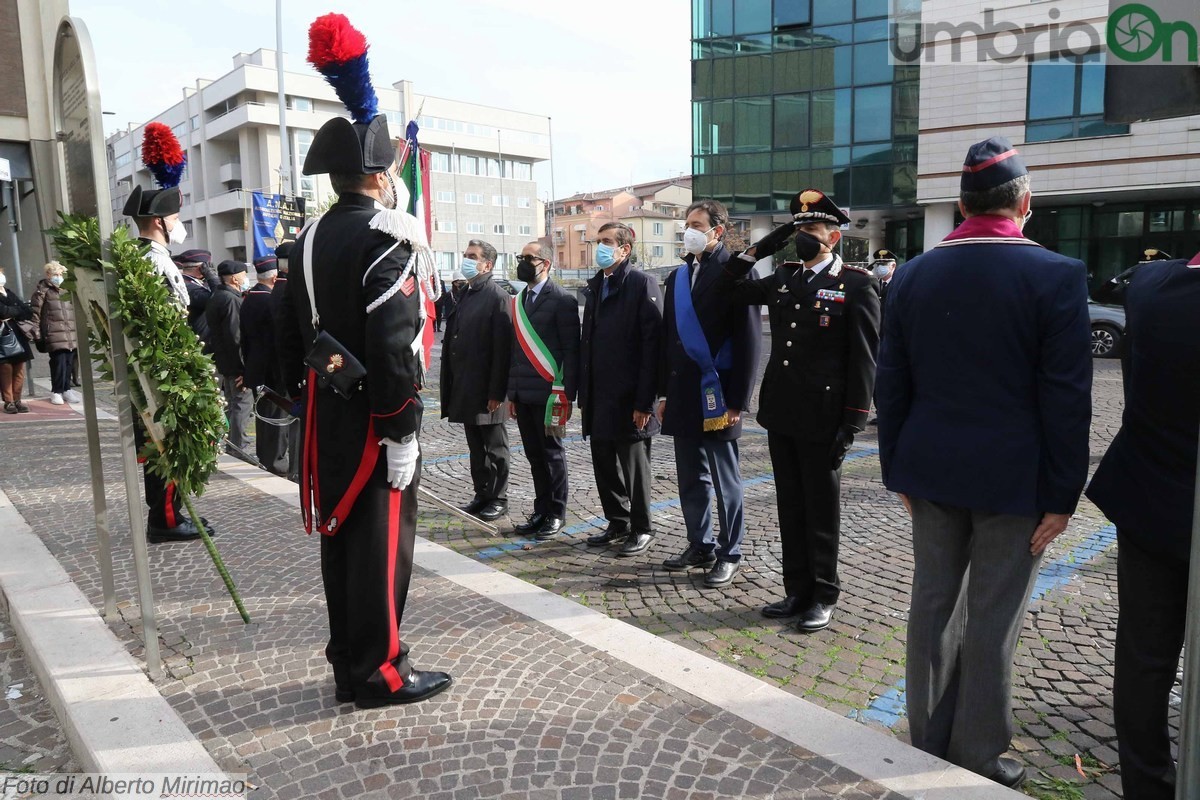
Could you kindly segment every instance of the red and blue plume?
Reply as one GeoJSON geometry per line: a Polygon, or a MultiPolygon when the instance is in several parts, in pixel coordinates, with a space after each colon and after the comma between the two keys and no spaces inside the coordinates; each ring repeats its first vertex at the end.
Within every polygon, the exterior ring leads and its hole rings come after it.
{"type": "Polygon", "coordinates": [[[172,188],[178,186],[182,178],[186,165],[186,156],[171,128],[161,122],[151,122],[145,128],[142,149],[142,162],[149,169],[160,188],[172,188]]]}
{"type": "Polygon", "coordinates": [[[365,36],[353,26],[343,14],[331,13],[317,18],[310,26],[308,60],[326,79],[357,123],[369,123],[378,113],[378,100],[370,79],[367,55],[368,47],[365,36]]]}

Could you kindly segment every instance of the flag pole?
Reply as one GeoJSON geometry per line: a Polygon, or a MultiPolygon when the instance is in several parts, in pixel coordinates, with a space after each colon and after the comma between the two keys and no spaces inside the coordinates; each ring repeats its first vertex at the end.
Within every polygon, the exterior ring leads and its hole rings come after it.
{"type": "Polygon", "coordinates": [[[284,196],[291,196],[293,184],[291,158],[287,132],[286,113],[285,79],[284,75],[283,54],[282,0],[276,0],[276,61],[279,120],[280,152],[280,194],[284,196]]]}

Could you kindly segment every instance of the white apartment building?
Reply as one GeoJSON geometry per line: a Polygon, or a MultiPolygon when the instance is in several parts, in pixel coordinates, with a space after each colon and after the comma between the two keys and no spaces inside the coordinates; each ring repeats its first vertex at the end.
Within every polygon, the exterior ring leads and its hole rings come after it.
{"type": "MultiPolygon", "coordinates": [[[[211,251],[215,262],[227,258],[246,260],[252,246],[248,224],[251,191],[281,192],[278,80],[273,49],[234,56],[232,71],[214,80],[198,79],[193,86],[183,88],[177,101],[150,120],[107,137],[112,202],[116,221],[133,185],[154,187],[149,171],[142,166],[140,149],[145,124],[155,120],[171,126],[188,154],[188,167],[180,186],[185,203],[181,215],[191,235],[183,248],[200,247],[211,251]]],[[[430,185],[434,232],[431,244],[444,277],[450,275],[469,239],[488,240],[502,255],[502,269],[522,246],[540,235],[543,224],[532,167],[550,156],[549,117],[418,94],[410,81],[399,81],[390,88],[376,87],[381,112],[387,115],[391,133],[402,140],[408,120],[418,119],[420,144],[433,156],[430,185]]],[[[309,214],[330,204],[334,196],[326,176],[303,176],[300,170],[315,132],[329,119],[347,112],[319,73],[285,70],[286,119],[295,195],[304,196],[309,214]]]]}
{"type": "MultiPolygon", "coordinates": [[[[1069,3],[1031,3],[1026,0],[987,0],[996,20],[1038,30],[1055,21],[1061,29],[1077,26],[1068,43],[1078,55],[1067,54],[1054,63],[1056,43],[1049,34],[1036,38],[1031,56],[1010,63],[950,64],[945,56],[952,43],[947,37],[936,40],[937,58],[921,65],[917,203],[924,209],[923,247],[931,247],[953,229],[962,160],[970,144],[993,135],[1006,136],[1019,148],[1032,176],[1035,212],[1025,231],[1031,238],[1061,253],[1084,260],[1091,269],[1093,286],[1136,262],[1143,248],[1158,247],[1177,257],[1190,257],[1200,250],[1200,116],[1120,125],[1104,124],[1104,54],[1081,26],[1098,32],[1102,42],[1109,11],[1109,0],[1081,0],[1069,3]]],[[[924,0],[921,13],[928,19],[981,22],[981,0],[924,0]]],[[[974,49],[963,41],[963,57],[974,49]]],[[[1008,51],[1014,44],[1010,36],[1003,44],[1008,51]]],[[[1060,37],[1056,53],[1061,55],[1064,42],[1060,37]]]]}

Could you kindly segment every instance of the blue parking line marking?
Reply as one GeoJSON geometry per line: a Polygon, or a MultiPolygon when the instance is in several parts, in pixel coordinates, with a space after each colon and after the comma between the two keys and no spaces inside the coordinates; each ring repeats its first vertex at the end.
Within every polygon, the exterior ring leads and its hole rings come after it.
{"type": "MultiPolygon", "coordinates": [[[[1063,556],[1040,569],[1029,602],[1030,607],[1041,600],[1049,593],[1067,584],[1082,567],[1095,560],[1109,550],[1116,540],[1116,529],[1114,525],[1109,525],[1094,532],[1063,556]]],[[[852,711],[847,716],[852,719],[879,722],[890,728],[906,715],[905,698],[905,683],[902,679],[891,689],[874,699],[866,709],[852,711]]]]}

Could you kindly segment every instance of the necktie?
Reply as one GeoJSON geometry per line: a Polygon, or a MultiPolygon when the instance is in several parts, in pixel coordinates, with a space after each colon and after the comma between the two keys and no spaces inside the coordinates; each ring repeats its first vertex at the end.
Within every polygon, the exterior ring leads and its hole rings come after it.
{"type": "Polygon", "coordinates": [[[536,295],[536,293],[526,289],[524,303],[525,307],[528,308],[531,306],[536,295]]]}
{"type": "Polygon", "coordinates": [[[803,282],[806,284],[812,280],[815,275],[815,271],[810,268],[804,268],[802,275],[803,282]]]}

